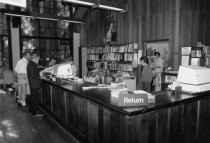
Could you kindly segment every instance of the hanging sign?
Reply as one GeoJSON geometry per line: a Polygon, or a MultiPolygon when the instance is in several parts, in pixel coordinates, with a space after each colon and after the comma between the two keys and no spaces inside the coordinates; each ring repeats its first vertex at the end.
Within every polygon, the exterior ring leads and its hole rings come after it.
{"type": "Polygon", "coordinates": [[[25,7],[26,9],[26,0],[0,0],[0,3],[3,3],[12,5],[16,6],[25,7]]]}

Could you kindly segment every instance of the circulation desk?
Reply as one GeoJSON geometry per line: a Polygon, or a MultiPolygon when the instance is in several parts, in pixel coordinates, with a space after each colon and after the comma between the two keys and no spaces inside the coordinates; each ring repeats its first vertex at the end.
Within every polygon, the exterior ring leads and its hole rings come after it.
{"type": "Polygon", "coordinates": [[[43,79],[42,82],[41,103],[40,108],[44,111],[59,124],[69,132],[81,142],[102,143],[135,143],[177,143],[210,142],[210,92],[206,92],[192,95],[186,93],[174,94],[168,91],[163,91],[155,94],[156,98],[156,103],[145,107],[120,107],[114,102],[108,89],[96,89],[83,92],[82,87],[95,86],[90,83],[85,83],[79,84],[71,82],[59,84],[43,79]]]}

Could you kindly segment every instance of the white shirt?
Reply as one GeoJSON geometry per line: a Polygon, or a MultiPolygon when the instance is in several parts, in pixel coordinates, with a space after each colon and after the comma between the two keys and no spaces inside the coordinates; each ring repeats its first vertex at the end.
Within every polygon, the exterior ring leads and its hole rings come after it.
{"type": "Polygon", "coordinates": [[[156,59],[155,62],[155,72],[158,73],[162,72],[163,70],[163,62],[164,62],[162,58],[160,57],[156,59]]]}
{"type": "Polygon", "coordinates": [[[19,74],[26,74],[27,73],[27,69],[28,61],[27,59],[23,57],[23,58],[18,61],[15,67],[15,72],[17,72],[19,74]]]}

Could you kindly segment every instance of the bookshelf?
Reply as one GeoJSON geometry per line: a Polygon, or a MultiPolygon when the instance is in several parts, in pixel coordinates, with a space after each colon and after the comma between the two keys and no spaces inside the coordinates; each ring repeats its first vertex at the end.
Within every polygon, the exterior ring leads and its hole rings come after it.
{"type": "Polygon", "coordinates": [[[201,45],[201,43],[198,43],[197,46],[183,47],[182,48],[182,61],[181,65],[187,65],[202,66],[209,67],[209,46],[201,45]]]}
{"type": "Polygon", "coordinates": [[[136,62],[138,59],[138,44],[136,43],[130,43],[126,44],[115,45],[97,46],[91,46],[87,48],[87,66],[88,72],[89,72],[95,69],[99,69],[105,77],[106,76],[111,76],[114,74],[123,74],[125,73],[132,74],[133,70],[132,63],[135,59],[136,62]]]}

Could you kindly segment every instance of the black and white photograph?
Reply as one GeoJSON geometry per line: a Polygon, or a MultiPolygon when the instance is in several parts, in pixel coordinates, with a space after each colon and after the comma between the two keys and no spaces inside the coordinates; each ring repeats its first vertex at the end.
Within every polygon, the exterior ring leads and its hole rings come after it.
{"type": "Polygon", "coordinates": [[[0,143],[210,143],[210,6],[210,0],[0,0],[0,143]]]}

